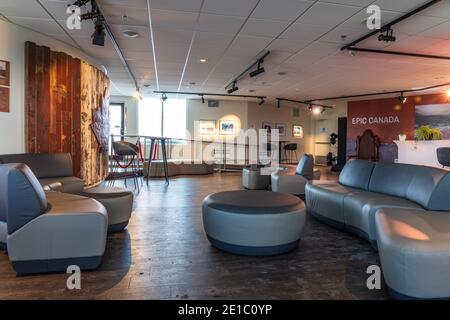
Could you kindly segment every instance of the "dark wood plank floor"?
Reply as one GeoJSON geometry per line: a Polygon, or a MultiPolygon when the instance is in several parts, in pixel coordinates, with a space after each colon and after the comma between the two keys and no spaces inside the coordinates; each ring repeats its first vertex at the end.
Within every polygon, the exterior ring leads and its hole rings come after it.
{"type": "MultiPolygon", "coordinates": [[[[201,213],[202,199],[210,193],[241,188],[241,175],[232,173],[225,173],[208,176],[172,178],[169,187],[161,180],[152,180],[149,188],[144,188],[137,197],[132,219],[127,231],[109,236],[106,253],[100,270],[82,273],[82,290],[70,291],[66,289],[67,274],[39,275],[16,277],[5,253],[0,253],[0,299],[188,299],[386,299],[386,290],[371,291],[366,288],[366,268],[370,265],[379,263],[378,257],[367,242],[324,225],[308,217],[304,235],[298,250],[285,255],[274,257],[240,257],[221,252],[211,247],[203,232],[201,213]]],[[[336,177],[324,174],[324,179],[334,179],[336,177]]]]}

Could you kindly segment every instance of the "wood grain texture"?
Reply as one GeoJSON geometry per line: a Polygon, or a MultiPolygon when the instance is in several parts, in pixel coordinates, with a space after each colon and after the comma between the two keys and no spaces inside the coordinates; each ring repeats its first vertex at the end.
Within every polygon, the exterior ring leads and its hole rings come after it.
{"type": "MultiPolygon", "coordinates": [[[[366,270],[369,265],[379,264],[378,256],[367,241],[327,226],[308,216],[305,231],[298,249],[290,253],[273,257],[252,257],[238,256],[222,252],[212,247],[205,236],[202,223],[202,201],[209,193],[241,189],[241,175],[232,173],[215,174],[206,176],[174,177],[168,187],[163,179],[151,179],[149,188],[144,187],[137,196],[128,230],[108,236],[105,255],[99,270],[81,273],[81,290],[66,290],[66,281],[68,277],[66,273],[16,277],[6,254],[0,254],[0,299],[217,299],[387,299],[387,291],[384,282],[381,290],[368,290],[366,286],[367,275],[366,270]]],[[[325,179],[336,179],[335,175],[328,176],[325,172],[321,175],[325,179]]]]}
{"type": "Polygon", "coordinates": [[[109,135],[109,80],[106,75],[91,65],[70,56],[62,52],[55,52],[44,46],[38,46],[31,42],[26,42],[25,46],[26,68],[25,102],[26,114],[26,139],[27,153],[42,153],[71,152],[73,159],[75,175],[84,179],[87,185],[92,185],[101,181],[106,177],[108,168],[107,157],[108,149],[101,149],[95,138],[91,128],[93,112],[97,112],[102,118],[98,125],[103,126],[103,131],[109,135]],[[107,101],[106,105],[102,101],[107,101]]]}

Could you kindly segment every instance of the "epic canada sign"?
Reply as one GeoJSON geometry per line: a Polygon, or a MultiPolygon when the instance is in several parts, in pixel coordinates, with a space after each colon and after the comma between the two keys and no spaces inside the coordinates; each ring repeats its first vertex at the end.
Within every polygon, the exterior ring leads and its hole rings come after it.
{"type": "Polygon", "coordinates": [[[396,124],[400,123],[400,120],[398,116],[372,116],[370,117],[355,117],[351,119],[351,124],[354,125],[363,125],[372,124],[376,125],[383,124],[396,124]]]}

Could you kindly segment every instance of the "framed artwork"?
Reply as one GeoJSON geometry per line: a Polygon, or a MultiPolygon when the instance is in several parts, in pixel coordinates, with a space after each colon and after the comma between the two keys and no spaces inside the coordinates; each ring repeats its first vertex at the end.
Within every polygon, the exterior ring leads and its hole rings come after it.
{"type": "Polygon", "coordinates": [[[216,133],[216,121],[214,120],[200,120],[199,129],[201,135],[215,135],[216,133]]]}
{"type": "Polygon", "coordinates": [[[10,62],[2,60],[0,60],[0,112],[9,112],[10,110],[10,87],[9,89],[10,83],[10,62]]]}
{"type": "Polygon", "coordinates": [[[0,60],[0,86],[4,86],[9,87],[10,85],[10,62],[2,60],[0,60]]]}
{"type": "Polygon", "coordinates": [[[269,135],[270,135],[273,127],[273,124],[269,122],[263,122],[262,127],[263,131],[264,129],[264,134],[269,135]]]}
{"type": "Polygon", "coordinates": [[[299,125],[293,125],[293,137],[299,138],[303,138],[303,127],[299,125]]]}
{"type": "Polygon", "coordinates": [[[219,124],[220,128],[220,134],[223,135],[234,135],[236,132],[236,122],[233,120],[220,120],[219,124]]]}
{"type": "Polygon", "coordinates": [[[280,136],[286,136],[286,126],[287,125],[278,123],[275,125],[275,129],[278,129],[279,135],[280,136]]]}

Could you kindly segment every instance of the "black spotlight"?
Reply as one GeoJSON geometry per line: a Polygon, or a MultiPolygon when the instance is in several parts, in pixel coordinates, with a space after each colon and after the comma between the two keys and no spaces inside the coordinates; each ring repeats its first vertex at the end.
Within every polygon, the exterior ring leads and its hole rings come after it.
{"type": "Polygon", "coordinates": [[[258,65],[257,70],[250,72],[250,77],[254,77],[260,74],[265,72],[265,70],[262,66],[261,68],[261,63],[265,62],[263,60],[259,60],[261,61],[258,61],[258,65]]]}
{"type": "Polygon", "coordinates": [[[281,100],[278,100],[277,103],[277,107],[280,108],[281,108],[281,100]]]}
{"type": "Polygon", "coordinates": [[[400,96],[398,98],[402,104],[406,103],[407,99],[408,98],[404,96],[403,93],[403,91],[400,96]]]}
{"type": "Polygon", "coordinates": [[[230,94],[233,93],[239,90],[239,88],[235,85],[237,84],[235,80],[233,83],[233,87],[231,88],[227,91],[229,95],[230,94]]]}
{"type": "Polygon", "coordinates": [[[205,102],[204,96],[202,94],[201,99],[203,105],[205,102]]]}
{"type": "Polygon", "coordinates": [[[261,99],[259,103],[258,102],[259,106],[262,106],[265,102],[264,98],[258,98],[261,99]]]}
{"type": "Polygon", "coordinates": [[[313,110],[313,106],[311,103],[308,108],[309,111],[311,112],[313,110]]]}
{"type": "Polygon", "coordinates": [[[73,6],[81,7],[87,4],[90,0],[79,0],[75,1],[72,5],[73,6]]]}
{"type": "Polygon", "coordinates": [[[160,101],[163,103],[169,98],[167,96],[164,92],[161,97],[160,101]]]}
{"type": "Polygon", "coordinates": [[[81,21],[95,19],[100,17],[101,16],[99,12],[87,12],[89,13],[82,14],[78,16],[78,19],[81,21]]]}
{"type": "Polygon", "coordinates": [[[95,45],[100,46],[104,46],[105,39],[105,35],[104,28],[101,18],[98,18],[95,23],[95,30],[91,37],[92,37],[92,44],[95,45]]]}

